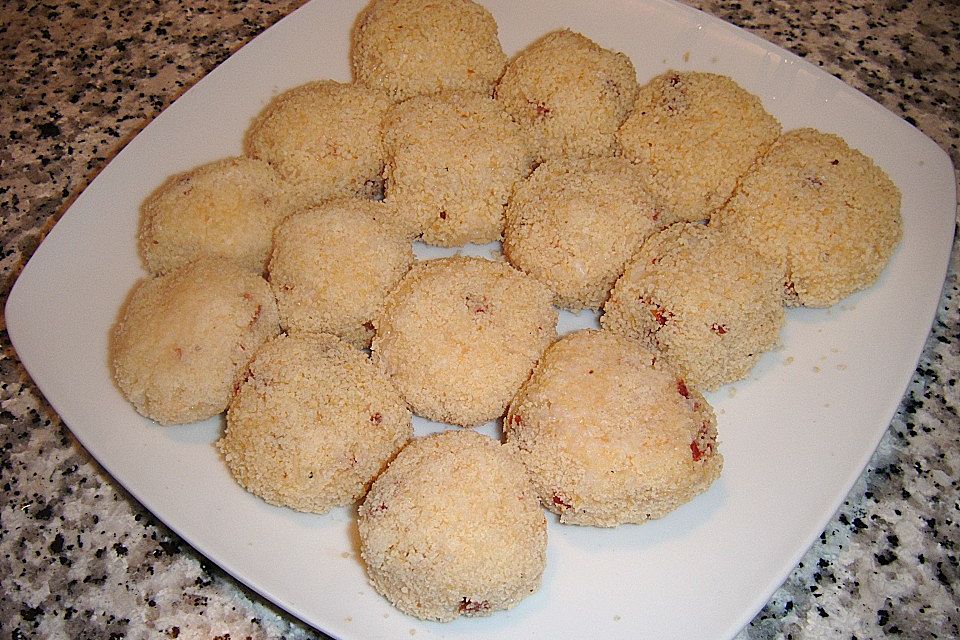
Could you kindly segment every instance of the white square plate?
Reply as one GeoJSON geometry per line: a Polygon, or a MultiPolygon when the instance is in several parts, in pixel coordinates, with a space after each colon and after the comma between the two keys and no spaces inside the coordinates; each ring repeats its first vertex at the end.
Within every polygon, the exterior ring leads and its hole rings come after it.
{"type": "MultiPolygon", "coordinates": [[[[566,25],[632,57],[641,82],[668,68],[697,69],[727,74],[758,96],[787,129],[806,125],[836,133],[876,160],[903,192],[904,239],[876,285],[829,310],[790,310],[781,350],[766,355],[749,378],[708,397],[718,413],[721,445],[727,463],[722,478],[706,493],[660,521],[608,530],[550,525],[547,566],[541,590],[510,611],[444,625],[419,621],[400,614],[368,586],[359,558],[352,510],[340,509],[320,517],[268,506],[234,484],[213,447],[221,420],[164,429],[137,415],[111,384],[106,358],[107,334],[130,287],[143,274],[134,243],[139,202],[168,175],[241,150],[241,136],[251,118],[280,90],[317,78],[348,79],[348,34],[361,3],[316,1],[305,6],[259,36],[176,101],[120,153],[76,201],[38,249],[11,292],[6,309],[7,328],[20,358],[44,395],[93,456],[142,503],[194,547],[243,582],[312,625],[341,638],[441,637],[446,638],[728,638],[753,617],[822,529],[864,467],[896,409],[920,353],[938,302],[952,239],[956,196],[951,164],[945,153],[917,130],[841,82],[787,52],[705,14],[661,0],[586,3],[569,0],[490,1],[506,52],[512,53],[550,29],[566,25]]],[[[592,323],[590,314],[564,317],[564,328],[592,323]]],[[[418,434],[437,427],[417,421],[418,434]]]]}

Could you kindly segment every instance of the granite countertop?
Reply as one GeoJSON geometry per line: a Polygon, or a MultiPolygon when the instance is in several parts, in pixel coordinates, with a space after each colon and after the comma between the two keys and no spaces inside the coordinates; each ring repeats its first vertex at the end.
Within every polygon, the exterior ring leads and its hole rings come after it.
{"type": "MultiPolygon", "coordinates": [[[[11,347],[4,322],[0,329],[0,592],[0,636],[7,638],[313,638],[322,636],[243,587],[193,550],[147,512],[87,455],[32,383],[11,347]]],[[[180,94],[246,42],[300,4],[299,0],[111,2],[75,1],[50,3],[8,2],[0,9],[0,105],[0,197],[2,242],[0,304],[42,238],[78,194],[126,143],[180,94]]],[[[960,426],[957,375],[960,365],[960,322],[956,245],[934,326],[900,408],[868,466],[816,543],[740,638],[960,637],[958,554],[960,550],[960,426]]],[[[930,136],[960,164],[960,5],[953,0],[883,1],[695,0],[692,4],[794,52],[859,89],[930,136]]]]}

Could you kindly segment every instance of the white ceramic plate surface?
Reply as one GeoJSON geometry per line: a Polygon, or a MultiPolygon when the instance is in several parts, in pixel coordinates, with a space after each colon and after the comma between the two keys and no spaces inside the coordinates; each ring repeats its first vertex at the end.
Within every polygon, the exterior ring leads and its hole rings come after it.
{"type": "MultiPolygon", "coordinates": [[[[250,120],[276,92],[319,77],[348,80],[348,32],[361,5],[356,2],[312,2],[266,31],[176,101],[120,153],[76,201],[38,249],[11,292],[6,310],[7,327],[19,356],[46,398],[93,456],[146,507],[203,554],[267,598],[325,632],[341,638],[564,638],[730,638],[767,601],[832,515],[864,467],[896,409],[919,356],[939,298],[952,239],[956,196],[951,164],[941,149],[911,126],[841,82],[779,48],[700,12],[661,0],[620,0],[601,4],[551,0],[486,2],[497,19],[504,48],[510,54],[552,28],[568,26],[632,57],[641,82],[670,67],[726,73],[759,97],[786,129],[809,125],[838,134],[871,157],[891,176],[903,193],[904,239],[876,285],[829,310],[791,310],[782,337],[783,349],[766,355],[748,379],[712,394],[726,466],[722,478],[706,493],[660,521],[608,530],[562,526],[550,519],[548,561],[541,590],[509,612],[446,624],[420,622],[398,612],[368,586],[359,558],[352,510],[340,509],[320,517],[268,506],[233,483],[213,446],[222,420],[164,429],[137,415],[111,384],[106,361],[107,333],[128,290],[143,274],[134,243],[139,202],[168,175],[241,150],[241,136],[250,120]]],[[[595,324],[593,315],[564,315],[561,329],[595,324]]],[[[439,428],[417,420],[418,435],[439,428]]]]}

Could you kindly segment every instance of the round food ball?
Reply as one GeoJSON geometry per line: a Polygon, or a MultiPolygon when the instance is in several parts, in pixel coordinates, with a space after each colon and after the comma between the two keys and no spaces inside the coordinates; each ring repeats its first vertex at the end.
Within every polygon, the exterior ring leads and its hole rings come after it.
{"type": "Polygon", "coordinates": [[[292,215],[277,227],[269,270],[270,283],[277,300],[281,326],[286,331],[318,331],[336,334],[352,345],[361,348],[369,347],[373,334],[373,319],[382,307],[387,294],[407,271],[414,260],[411,243],[391,224],[383,221],[382,214],[385,207],[382,203],[358,198],[345,198],[328,201],[314,208],[292,215]]]}
{"type": "Polygon", "coordinates": [[[780,295],[783,272],[736,237],[698,223],[678,223],[650,237],[618,280],[605,306],[601,322],[603,327],[643,341],[679,370],[695,386],[710,390],[744,377],[764,352],[777,346],[785,314],[780,295]]]}
{"type": "Polygon", "coordinates": [[[154,274],[166,272],[186,264],[202,256],[220,256],[233,259],[240,265],[257,274],[264,273],[271,246],[273,228],[290,210],[280,178],[268,164],[251,158],[234,157],[218,160],[170,177],[141,204],[138,249],[147,269],[154,274]]]}
{"type": "Polygon", "coordinates": [[[537,149],[537,157],[540,161],[563,156],[613,156],[617,150],[615,136],[634,102],[638,88],[634,66],[626,55],[602,48],[585,36],[563,28],[547,34],[520,53],[508,64],[496,89],[496,98],[521,126],[533,136],[537,149]]]}
{"type": "Polygon", "coordinates": [[[764,109],[758,97],[749,93],[728,77],[711,73],[667,71],[641,87],[631,114],[620,128],[618,138],[624,157],[640,165],[650,174],[649,186],[655,195],[682,220],[694,221],[705,220],[729,199],[739,179],[772,144],[780,133],[779,122],[764,109]]]}
{"type": "Polygon", "coordinates": [[[848,295],[873,283],[883,269],[902,236],[900,192],[888,176],[867,157],[849,146],[838,136],[808,129],[786,132],[762,160],[756,170],[744,177],[734,197],[715,217],[712,223],[724,227],[751,245],[767,259],[780,265],[786,274],[784,282],[784,301],[791,306],[825,307],[833,305],[848,295]]]}
{"type": "Polygon", "coordinates": [[[362,497],[374,479],[412,435],[412,416],[397,392],[365,354],[329,334],[303,333],[280,335],[259,349],[228,411],[226,430],[217,445],[232,475],[242,487],[272,504],[312,513],[323,513],[336,506],[350,505],[362,497]]]}
{"type": "Polygon", "coordinates": [[[612,286],[645,238],[662,227],[668,218],[642,186],[642,176],[636,167],[623,158],[590,158],[586,159],[561,159],[542,163],[529,178],[518,185],[507,209],[503,243],[504,253],[511,264],[549,286],[554,292],[556,305],[570,309],[599,308],[606,299],[612,286]]]}
{"type": "Polygon", "coordinates": [[[500,417],[544,350],[556,336],[557,313],[551,303],[552,293],[542,284],[505,264],[472,257],[451,257],[416,263],[386,299],[383,311],[376,322],[376,334],[372,346],[374,360],[388,374],[416,414],[432,420],[467,426],[474,426],[500,417]]]}
{"type": "Polygon", "coordinates": [[[469,0],[374,0],[359,16],[352,35],[351,64],[355,80],[385,92],[397,102],[419,94],[429,94],[445,89],[461,89],[491,94],[495,83],[502,73],[506,60],[497,35],[497,25],[492,15],[482,6],[469,0]]]}
{"type": "Polygon", "coordinates": [[[511,449],[474,431],[450,430],[410,442],[375,482],[358,512],[361,554],[373,587],[402,612],[422,619],[448,621],[461,616],[479,616],[510,608],[538,589],[545,564],[546,520],[521,463],[511,449]]]}
{"type": "Polygon", "coordinates": [[[288,184],[288,188],[305,204],[315,204],[325,199],[338,196],[369,196],[379,188],[383,166],[383,153],[380,129],[382,119],[391,102],[384,93],[363,86],[325,80],[308,83],[288,90],[275,97],[261,112],[249,127],[244,140],[245,155],[269,162],[288,184]]]}
{"type": "Polygon", "coordinates": [[[279,332],[278,315],[274,299],[266,280],[226,259],[209,257],[200,259],[165,274],[142,280],[132,290],[111,333],[109,354],[113,378],[120,391],[139,413],[162,424],[181,424],[209,418],[225,410],[249,360],[262,343],[279,332]]]}
{"type": "Polygon", "coordinates": [[[662,517],[707,489],[721,472],[723,460],[717,449],[715,416],[708,403],[673,370],[634,340],[606,331],[587,330],[568,334],[549,347],[535,370],[511,404],[505,423],[506,442],[516,446],[544,507],[560,515],[561,523],[600,526],[614,526],[662,517]]]}
{"type": "Polygon", "coordinates": [[[386,158],[386,182],[385,197],[415,234],[422,232],[423,242],[443,246],[457,246],[467,243],[485,243],[499,240],[503,231],[503,211],[514,185],[528,175],[533,165],[532,149],[521,129],[493,99],[479,93],[445,92],[433,95],[415,97],[392,108],[383,122],[384,143],[386,158]]]}

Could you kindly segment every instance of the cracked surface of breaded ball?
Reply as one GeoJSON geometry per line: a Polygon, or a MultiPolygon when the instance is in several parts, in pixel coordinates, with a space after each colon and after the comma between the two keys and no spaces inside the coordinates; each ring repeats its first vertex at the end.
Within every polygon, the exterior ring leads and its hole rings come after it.
{"type": "Polygon", "coordinates": [[[496,89],[496,98],[523,128],[534,137],[539,161],[565,156],[581,157],[614,155],[617,149],[615,136],[634,102],[638,88],[634,66],[626,55],[603,48],[581,34],[562,28],[547,34],[522,51],[509,62],[496,89]]]}
{"type": "Polygon", "coordinates": [[[228,409],[226,430],[217,445],[234,479],[247,490],[272,504],[320,514],[334,507],[349,505],[362,498],[372,481],[412,435],[412,416],[396,390],[365,354],[330,334],[302,332],[277,336],[262,347],[251,362],[246,375],[228,409]]]}
{"type": "Polygon", "coordinates": [[[612,158],[563,159],[542,163],[531,176],[517,186],[506,211],[503,247],[505,255],[511,264],[544,283],[556,293],[556,305],[572,309],[600,308],[627,262],[639,248],[645,238],[659,229],[668,218],[644,188],[639,170],[626,159],[612,158]]]}
{"type": "Polygon", "coordinates": [[[461,616],[481,616],[512,607],[539,588],[546,552],[546,519],[523,467],[512,449],[476,432],[453,429],[410,442],[376,481],[359,510],[360,551],[371,582],[377,591],[403,612],[422,619],[448,621],[461,616]]]}
{"type": "Polygon", "coordinates": [[[800,129],[785,133],[762,160],[756,170],[745,177],[737,192],[725,208],[716,214],[711,223],[726,227],[749,243],[767,259],[779,263],[785,271],[784,299],[787,304],[820,307],[833,305],[848,295],[873,283],[885,266],[902,236],[899,190],[881,168],[837,136],[810,129],[800,129]]]}
{"type": "Polygon", "coordinates": [[[605,306],[601,322],[603,327],[641,340],[659,352],[695,386],[709,390],[744,377],[763,353],[777,346],[784,316],[781,294],[782,270],[765,260],[737,237],[699,223],[678,223],[649,237],[616,284],[605,306]]]}
{"type": "Polygon", "coordinates": [[[325,199],[338,196],[369,195],[378,188],[383,168],[383,152],[379,125],[391,102],[385,94],[367,87],[330,80],[308,82],[288,90],[276,96],[255,118],[245,134],[244,151],[246,155],[269,162],[287,183],[287,189],[306,204],[315,204],[325,199]]]}
{"type": "Polygon", "coordinates": [[[587,330],[568,334],[550,346],[510,406],[505,422],[506,442],[516,446],[544,506],[560,516],[561,523],[600,526],[614,526],[662,517],[706,490],[719,475],[723,462],[716,445],[716,421],[712,410],[703,396],[637,341],[606,331],[587,330]]]}
{"type": "Polygon", "coordinates": [[[386,371],[416,414],[429,419],[464,426],[474,426],[500,417],[544,350],[556,336],[557,313],[551,302],[552,294],[548,288],[505,263],[470,257],[450,257],[416,263],[386,299],[383,312],[375,322],[376,334],[372,344],[373,359],[386,371]]]}
{"type": "Polygon", "coordinates": [[[350,58],[355,81],[382,90],[398,101],[420,94],[429,94],[446,89],[460,89],[490,94],[506,63],[506,57],[499,42],[497,24],[487,9],[469,0],[373,0],[359,16],[353,31],[350,58]]]}
{"type": "Polygon", "coordinates": [[[181,424],[209,418],[225,410],[247,363],[261,343],[279,332],[278,315],[273,295],[264,279],[223,258],[202,258],[165,274],[142,280],[132,289],[111,332],[109,357],[113,379],[124,396],[141,414],[162,424],[181,424]]]}
{"type": "Polygon", "coordinates": [[[759,98],[745,90],[729,77],[710,73],[669,71],[656,77],[641,87],[631,113],[619,130],[618,139],[624,156],[647,170],[650,190],[682,219],[692,221],[705,220],[729,199],[739,179],[773,143],[781,131],[778,121],[765,110],[759,98]]]}
{"type": "Polygon", "coordinates": [[[373,336],[373,320],[382,307],[387,294],[407,271],[413,261],[412,244],[389,221],[384,223],[385,204],[355,197],[329,200],[314,208],[292,215],[276,228],[269,270],[270,283],[277,300],[281,326],[286,331],[321,331],[336,334],[359,349],[368,347],[373,336]]]}
{"type": "Polygon", "coordinates": [[[515,183],[527,176],[533,167],[533,150],[524,133],[496,101],[482,94],[457,91],[449,91],[433,95],[415,97],[391,108],[383,123],[384,145],[386,157],[385,180],[385,200],[395,207],[402,220],[427,243],[444,246],[491,242],[500,239],[503,229],[503,211],[515,183]]]}
{"type": "Polygon", "coordinates": [[[138,249],[146,267],[152,273],[163,273],[206,255],[228,257],[257,274],[264,273],[271,246],[273,228],[291,209],[280,178],[267,163],[246,157],[232,157],[218,160],[170,177],[141,204],[138,249]]]}

